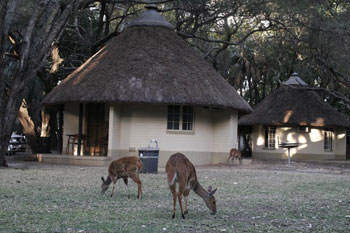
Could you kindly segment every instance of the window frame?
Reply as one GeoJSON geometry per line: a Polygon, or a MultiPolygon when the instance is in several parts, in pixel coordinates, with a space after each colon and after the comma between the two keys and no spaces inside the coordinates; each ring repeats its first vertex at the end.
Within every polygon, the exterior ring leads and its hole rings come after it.
{"type": "Polygon", "coordinates": [[[167,108],[167,123],[166,128],[167,132],[176,133],[180,132],[183,133],[193,133],[194,131],[195,114],[195,110],[193,106],[189,105],[168,105],[167,108]],[[179,116],[178,124],[178,128],[169,128],[169,108],[173,108],[175,107],[179,107],[179,112],[178,116],[179,116]],[[184,129],[184,128],[188,127],[189,125],[191,129],[184,129]],[[186,111],[187,108],[192,111],[186,111]]]}
{"type": "Polygon", "coordinates": [[[180,125],[181,125],[180,121],[181,115],[181,106],[177,105],[169,105],[167,108],[167,130],[172,130],[177,131],[175,130],[180,130],[180,125]],[[178,109],[178,114],[177,111],[177,107],[178,109]],[[169,127],[170,126],[172,127],[169,127]]]}
{"type": "Polygon", "coordinates": [[[324,139],[323,148],[324,152],[333,152],[333,146],[334,136],[334,132],[330,130],[324,130],[324,136],[323,141],[324,139]]]}
{"type": "Polygon", "coordinates": [[[267,126],[265,127],[264,128],[264,149],[269,150],[275,150],[276,148],[276,133],[277,129],[276,126],[267,126]]]}

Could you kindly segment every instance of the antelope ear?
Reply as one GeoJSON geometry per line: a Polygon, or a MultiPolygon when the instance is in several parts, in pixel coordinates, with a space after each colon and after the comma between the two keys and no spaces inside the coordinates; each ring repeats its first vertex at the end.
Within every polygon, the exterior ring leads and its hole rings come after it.
{"type": "Polygon", "coordinates": [[[210,192],[210,196],[213,196],[217,190],[217,187],[216,189],[210,192]]]}
{"type": "Polygon", "coordinates": [[[104,183],[105,182],[104,177],[101,177],[101,179],[104,183]]]}
{"type": "Polygon", "coordinates": [[[211,193],[212,191],[212,186],[209,186],[208,189],[208,193],[211,193]]]}

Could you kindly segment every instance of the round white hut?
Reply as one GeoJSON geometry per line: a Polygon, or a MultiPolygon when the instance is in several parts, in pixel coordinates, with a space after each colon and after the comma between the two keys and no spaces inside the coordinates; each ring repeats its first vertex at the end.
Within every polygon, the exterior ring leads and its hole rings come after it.
{"type": "Polygon", "coordinates": [[[226,81],[192,48],[174,32],[172,25],[163,18],[153,6],[142,13],[140,17],[132,21],[122,33],[111,40],[101,49],[48,94],[43,102],[48,105],[64,104],[64,114],[63,133],[64,145],[63,152],[95,156],[104,154],[109,159],[138,153],[138,148],[147,146],[152,139],[157,139],[160,150],[159,165],[163,166],[170,155],[176,152],[181,152],[187,155],[194,164],[210,164],[225,161],[230,148],[237,147],[237,126],[239,113],[249,113],[251,109],[247,102],[237,94],[236,90],[226,81]],[[77,146],[73,146],[74,152],[70,149],[72,140],[77,146]],[[74,142],[74,138],[80,139],[74,142]]]}
{"type": "Polygon", "coordinates": [[[260,103],[256,107],[253,112],[240,118],[239,125],[241,132],[250,132],[250,141],[251,147],[253,157],[267,159],[287,159],[287,150],[283,148],[281,144],[292,143],[299,143],[298,147],[292,149],[292,159],[305,160],[336,159],[350,159],[350,134],[346,129],[350,127],[350,123],[346,116],[335,109],[326,102],[295,73],[281,86],[281,87],[269,95],[260,103]]]}

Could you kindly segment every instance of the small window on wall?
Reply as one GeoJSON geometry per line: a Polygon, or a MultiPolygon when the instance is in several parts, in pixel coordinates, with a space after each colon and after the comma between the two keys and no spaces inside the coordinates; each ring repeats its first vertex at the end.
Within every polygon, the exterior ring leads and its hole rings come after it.
{"type": "Polygon", "coordinates": [[[191,106],[168,105],[167,129],[170,130],[177,130],[192,131],[193,129],[193,120],[194,118],[193,107],[191,106]]]}
{"type": "Polygon", "coordinates": [[[180,118],[180,106],[170,105],[172,106],[168,106],[168,116],[167,125],[167,129],[172,130],[179,130],[180,118]]]}
{"type": "Polygon", "coordinates": [[[325,131],[324,134],[324,151],[327,152],[332,152],[333,150],[333,132],[331,131],[325,131]]]}
{"type": "Polygon", "coordinates": [[[189,106],[183,106],[182,109],[182,130],[192,130],[193,124],[193,107],[189,106]]]}
{"type": "Polygon", "coordinates": [[[276,127],[266,127],[265,130],[265,148],[270,149],[275,149],[276,147],[276,127]]]}

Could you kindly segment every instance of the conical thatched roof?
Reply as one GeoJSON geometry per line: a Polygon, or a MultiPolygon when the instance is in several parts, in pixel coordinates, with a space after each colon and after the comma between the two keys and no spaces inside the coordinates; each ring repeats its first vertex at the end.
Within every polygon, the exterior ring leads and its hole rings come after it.
{"type": "Polygon", "coordinates": [[[105,102],[109,103],[116,102],[125,103],[129,102],[138,103],[171,104],[184,104],[231,108],[243,112],[251,112],[251,108],[245,100],[239,96],[235,89],[216,72],[203,58],[172,30],[170,24],[162,22],[157,25],[157,21],[163,21],[157,16],[158,12],[154,10],[148,10],[139,19],[132,22],[130,27],[112,40],[49,93],[44,100],[44,104],[59,104],[71,102],[105,102]],[[147,14],[154,18],[147,20],[147,14]]]}
{"type": "Polygon", "coordinates": [[[239,125],[280,125],[303,126],[326,127],[350,127],[350,123],[346,116],[339,112],[321,99],[319,95],[316,92],[306,88],[298,88],[286,86],[282,86],[274,92],[268,96],[260,103],[256,107],[253,112],[242,117],[239,121],[239,125]]]}
{"type": "Polygon", "coordinates": [[[303,86],[308,86],[307,83],[304,82],[298,75],[298,73],[294,72],[289,79],[283,82],[284,85],[288,85],[303,86]]]}

